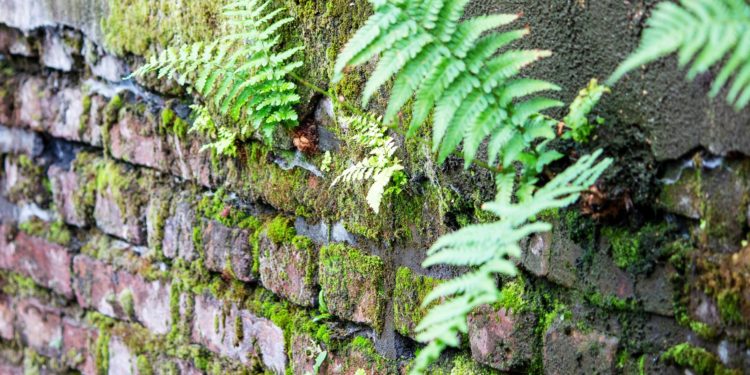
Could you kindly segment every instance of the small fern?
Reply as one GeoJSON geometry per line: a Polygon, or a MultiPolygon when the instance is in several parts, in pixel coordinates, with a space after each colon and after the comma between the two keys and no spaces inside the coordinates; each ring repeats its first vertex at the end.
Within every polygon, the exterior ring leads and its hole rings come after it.
{"type": "Polygon", "coordinates": [[[442,298],[449,298],[430,310],[417,327],[417,340],[430,343],[419,353],[411,374],[421,374],[435,361],[447,346],[458,347],[460,343],[460,334],[468,331],[466,317],[476,307],[498,301],[500,294],[497,287],[497,274],[514,276],[518,270],[509,258],[521,256],[519,241],[530,234],[549,231],[552,225],[542,222],[529,222],[529,218],[534,217],[545,210],[565,207],[576,201],[580,193],[589,187],[612,162],[608,159],[597,162],[602,151],[598,151],[593,154],[583,157],[544,186],[519,203],[512,203],[513,178],[499,179],[499,193],[496,200],[485,204],[483,208],[501,219],[493,223],[472,225],[442,237],[431,247],[422,266],[446,265],[477,268],[463,275],[440,284],[425,297],[422,306],[426,306],[442,298]]]}
{"type": "MultiPolygon", "coordinates": [[[[571,138],[575,141],[581,143],[587,142],[594,125],[588,122],[588,115],[600,100],[603,95],[611,91],[608,87],[600,85],[596,79],[592,79],[587,87],[581,90],[576,98],[570,105],[568,114],[563,120],[564,124],[569,128],[569,132],[565,133],[565,138],[571,138]]],[[[600,125],[603,120],[598,117],[597,121],[600,125]]]]}
{"type": "Polygon", "coordinates": [[[365,117],[358,116],[343,120],[351,127],[355,135],[356,142],[370,149],[369,157],[351,166],[342,172],[331,184],[331,189],[340,182],[346,182],[350,183],[358,181],[372,180],[366,199],[368,204],[375,213],[379,213],[382,198],[385,194],[387,185],[394,179],[396,186],[392,187],[396,192],[404,182],[403,178],[397,178],[404,168],[398,158],[394,156],[397,149],[395,142],[391,137],[386,135],[386,129],[374,121],[365,117]]]}
{"type": "Polygon", "coordinates": [[[232,157],[237,157],[237,134],[226,128],[217,126],[208,110],[205,106],[197,105],[193,105],[190,107],[193,111],[193,124],[188,132],[190,133],[197,132],[212,140],[213,141],[203,145],[200,150],[201,152],[208,149],[213,151],[217,154],[232,157]]]}
{"type": "Polygon", "coordinates": [[[211,108],[239,123],[219,131],[224,135],[232,133],[235,139],[245,140],[255,131],[259,131],[269,143],[277,126],[294,127],[299,119],[293,107],[299,100],[295,84],[286,80],[286,75],[303,64],[298,61],[289,61],[302,47],[275,52],[281,39],[275,34],[279,28],[292,21],[292,17],[273,21],[283,9],[267,11],[271,1],[261,2],[257,0],[236,0],[223,8],[224,24],[229,31],[228,35],[209,43],[202,42],[164,50],[161,54],[150,59],[148,63],[136,70],[131,76],[141,76],[153,72],[158,72],[158,78],[169,77],[208,98],[211,108]]]}
{"type": "MultiPolygon", "coordinates": [[[[541,111],[563,105],[559,101],[537,96],[518,103],[518,100],[543,91],[559,90],[559,86],[540,80],[514,77],[525,67],[551,54],[543,50],[508,50],[498,54],[500,49],[528,34],[528,29],[500,32],[495,30],[516,20],[518,15],[497,14],[477,17],[461,21],[468,0],[447,0],[443,1],[423,0],[371,0],[376,12],[352,38],[338,57],[334,70],[334,81],[340,80],[345,67],[363,64],[379,53],[380,59],[363,92],[363,105],[367,104],[374,93],[391,78],[395,79],[383,122],[390,124],[404,105],[415,95],[408,135],[413,135],[428,118],[434,107],[433,151],[438,153],[438,162],[443,162],[462,143],[467,168],[476,157],[480,144],[489,137],[491,144],[502,144],[520,135],[531,117],[541,111]]],[[[491,164],[499,158],[502,147],[491,147],[488,157],[491,164]]]]}
{"type": "Polygon", "coordinates": [[[679,4],[667,1],[658,4],[647,23],[640,45],[636,51],[618,67],[609,80],[610,84],[617,81],[628,72],[640,66],[677,52],[679,67],[685,67],[691,64],[686,75],[689,80],[717,65],[722,65],[714,81],[709,96],[715,98],[734,75],[734,79],[729,88],[727,99],[737,110],[744,108],[750,100],[750,5],[744,0],[680,0],[679,4]]]}

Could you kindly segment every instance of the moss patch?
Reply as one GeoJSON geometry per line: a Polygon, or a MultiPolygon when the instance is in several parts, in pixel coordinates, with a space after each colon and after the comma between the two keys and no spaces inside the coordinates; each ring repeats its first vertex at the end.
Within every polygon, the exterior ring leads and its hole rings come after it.
{"type": "Polygon", "coordinates": [[[742,373],[738,370],[730,369],[724,366],[716,356],[702,348],[695,347],[685,343],[674,346],[662,355],[662,360],[672,362],[679,366],[690,368],[697,374],[702,375],[739,375],[742,373]]]}
{"type": "Polygon", "coordinates": [[[422,302],[425,298],[441,281],[427,276],[417,275],[410,269],[406,267],[399,267],[396,273],[396,282],[393,294],[393,309],[395,330],[405,336],[416,337],[415,329],[417,325],[422,319],[433,304],[425,308],[421,307],[422,302]]]}

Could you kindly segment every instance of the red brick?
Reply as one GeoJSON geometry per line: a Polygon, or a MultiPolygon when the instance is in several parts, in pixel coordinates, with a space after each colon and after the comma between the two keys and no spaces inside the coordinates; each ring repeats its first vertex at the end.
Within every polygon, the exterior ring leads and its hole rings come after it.
{"type": "Polygon", "coordinates": [[[23,343],[33,348],[42,354],[48,356],[58,356],[61,352],[63,340],[62,323],[62,318],[60,310],[52,307],[46,306],[39,301],[33,298],[19,300],[16,305],[16,328],[19,332],[23,343]]]}
{"type": "Polygon", "coordinates": [[[7,296],[0,295],[0,338],[4,339],[9,340],[13,339],[15,331],[14,328],[13,323],[15,319],[15,312],[12,305],[9,297],[7,296]]]}
{"type": "Polygon", "coordinates": [[[84,208],[78,206],[78,201],[75,196],[83,187],[79,182],[78,175],[73,171],[68,171],[64,170],[58,166],[54,165],[49,168],[48,173],[52,188],[54,202],[60,215],[65,223],[79,227],[85,227],[88,223],[84,208]]]}
{"type": "Polygon", "coordinates": [[[252,272],[252,248],[249,242],[250,234],[248,230],[227,227],[220,223],[213,220],[203,219],[203,244],[205,255],[205,266],[212,271],[227,273],[231,272],[234,277],[243,281],[253,281],[256,279],[252,272]]]}
{"type": "Polygon", "coordinates": [[[246,364],[250,363],[250,358],[255,357],[261,360],[265,367],[278,374],[283,374],[286,367],[286,358],[283,331],[269,320],[257,317],[249,311],[240,309],[233,305],[225,310],[224,303],[209,295],[198,295],[195,300],[192,334],[192,342],[205,346],[210,351],[246,364]],[[242,338],[237,337],[237,332],[242,332],[242,338]]]}
{"type": "MultiPolygon", "coordinates": [[[[79,255],[74,258],[73,267],[75,277],[74,282],[74,287],[77,303],[84,308],[93,308],[101,313],[111,317],[117,317],[116,309],[120,309],[116,301],[114,280],[115,274],[114,270],[111,266],[99,261],[93,259],[85,255],[79,255]]],[[[120,316],[123,315],[121,311],[120,316]]]]}
{"type": "Polygon", "coordinates": [[[162,249],[165,256],[169,258],[179,258],[191,261],[197,258],[197,254],[193,240],[193,228],[197,225],[196,216],[189,197],[182,196],[172,201],[171,215],[165,220],[164,227],[164,235],[162,245],[162,249]]]}
{"type": "Polygon", "coordinates": [[[555,322],[545,334],[543,342],[543,359],[545,374],[551,375],[580,373],[581,374],[609,374],[615,372],[616,356],[619,342],[618,338],[595,331],[585,333],[572,326],[569,322],[555,322]]]}
{"type": "Polygon", "coordinates": [[[468,335],[473,359],[484,364],[503,371],[507,371],[523,367],[531,361],[534,353],[534,331],[536,324],[536,317],[529,313],[514,313],[504,308],[494,309],[486,305],[478,308],[468,317],[469,331],[468,335]]]}
{"type": "Polygon", "coordinates": [[[122,111],[118,122],[113,125],[109,131],[110,151],[114,157],[122,160],[160,170],[167,170],[169,165],[172,164],[166,149],[162,143],[161,138],[157,133],[157,125],[153,116],[147,116],[136,113],[130,110],[122,111]]]}
{"type": "Polygon", "coordinates": [[[291,243],[275,244],[265,234],[260,237],[259,266],[259,271],[262,284],[268,289],[280,296],[294,303],[304,306],[314,306],[316,302],[318,293],[317,286],[317,260],[318,250],[314,245],[297,247],[291,243]]]}
{"type": "Polygon", "coordinates": [[[66,354],[76,353],[70,360],[69,366],[77,369],[84,374],[96,374],[96,365],[94,355],[93,357],[95,343],[98,336],[98,331],[84,323],[71,318],[65,317],[63,320],[63,352],[66,354]]]}
{"type": "Polygon", "coordinates": [[[7,242],[8,228],[3,226],[0,229],[0,268],[19,273],[32,278],[35,282],[68,298],[72,297],[71,274],[71,256],[67,249],[59,245],[19,232],[11,242],[7,242]]]}
{"type": "Polygon", "coordinates": [[[116,292],[119,297],[126,291],[132,293],[134,318],[153,333],[158,334],[166,334],[169,330],[171,326],[170,301],[170,284],[159,280],[153,281],[147,281],[138,275],[134,275],[124,271],[117,271],[117,277],[116,292]]]}

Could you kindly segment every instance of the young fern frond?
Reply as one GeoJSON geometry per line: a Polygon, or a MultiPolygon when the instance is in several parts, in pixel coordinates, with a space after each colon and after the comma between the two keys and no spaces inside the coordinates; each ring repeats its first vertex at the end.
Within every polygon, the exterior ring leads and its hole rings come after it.
{"type": "Polygon", "coordinates": [[[750,5],[744,0],[680,0],[679,4],[667,1],[658,4],[647,23],[647,27],[643,33],[640,45],[636,51],[619,66],[609,79],[611,85],[631,70],[677,52],[679,67],[688,67],[687,78],[691,80],[715,66],[721,67],[712,85],[709,97],[715,98],[725,86],[729,87],[727,99],[737,110],[744,108],[750,101],[750,5]],[[735,80],[728,84],[733,75],[735,80]]]}
{"type": "MultiPolygon", "coordinates": [[[[496,200],[485,204],[482,208],[500,218],[497,222],[469,226],[442,237],[432,246],[424,263],[424,267],[440,264],[458,266],[480,266],[476,269],[460,277],[441,284],[429,293],[423,303],[423,307],[441,298],[447,301],[432,308],[416,328],[419,341],[430,342],[419,354],[412,369],[412,374],[422,374],[447,346],[457,347],[460,343],[459,335],[468,331],[466,316],[477,306],[497,302],[499,297],[496,278],[497,274],[514,276],[517,272],[514,263],[508,258],[520,256],[519,241],[530,234],[551,230],[551,224],[540,222],[529,223],[529,218],[534,217],[545,210],[568,206],[578,199],[580,193],[592,185],[601,174],[611,163],[610,159],[598,160],[602,151],[598,151],[593,154],[581,158],[543,187],[538,189],[521,202],[513,203],[508,193],[500,194],[496,200]]],[[[502,183],[507,188],[512,178],[503,178],[502,183]]]]}
{"type": "MultiPolygon", "coordinates": [[[[386,129],[370,119],[363,117],[352,117],[346,120],[355,135],[355,141],[361,145],[370,149],[369,157],[349,167],[332,181],[331,188],[335,187],[340,182],[350,183],[359,181],[372,180],[366,199],[371,209],[377,214],[387,187],[394,177],[404,169],[399,158],[394,156],[397,149],[395,142],[391,137],[386,135],[386,129]]],[[[394,189],[398,190],[403,180],[397,179],[394,189]]]]}
{"type": "Polygon", "coordinates": [[[234,133],[234,138],[241,140],[247,139],[253,131],[260,131],[266,141],[270,141],[276,126],[294,127],[299,119],[294,109],[300,98],[296,93],[296,84],[286,80],[286,75],[303,64],[299,61],[289,61],[302,47],[293,48],[278,52],[279,37],[274,35],[280,27],[292,21],[292,18],[274,19],[283,9],[278,9],[265,13],[271,1],[262,2],[255,0],[237,0],[223,7],[224,22],[229,30],[229,34],[209,44],[199,43],[167,49],[134,72],[131,76],[142,76],[151,72],[157,72],[159,78],[169,77],[204,96],[219,113],[243,124],[234,129],[225,129],[224,134],[234,133]]]}
{"type": "MultiPolygon", "coordinates": [[[[376,12],[348,43],[337,59],[334,69],[334,81],[340,80],[345,67],[359,65],[380,54],[380,59],[363,92],[363,106],[390,78],[395,80],[383,123],[390,124],[410,98],[415,97],[408,134],[413,135],[434,109],[433,149],[438,155],[438,161],[442,162],[464,142],[464,157],[467,168],[476,157],[480,145],[484,140],[511,129],[521,134],[530,117],[541,111],[563,105],[559,101],[532,96],[540,92],[560,90],[557,86],[543,81],[515,78],[522,69],[540,59],[551,55],[547,50],[509,50],[498,53],[503,47],[529,33],[526,29],[505,32],[493,31],[516,20],[518,15],[499,14],[476,17],[461,22],[468,0],[435,1],[429,0],[402,1],[398,0],[372,1],[376,12]]],[[[503,148],[493,147],[488,154],[490,165],[501,153],[503,148]]]]}

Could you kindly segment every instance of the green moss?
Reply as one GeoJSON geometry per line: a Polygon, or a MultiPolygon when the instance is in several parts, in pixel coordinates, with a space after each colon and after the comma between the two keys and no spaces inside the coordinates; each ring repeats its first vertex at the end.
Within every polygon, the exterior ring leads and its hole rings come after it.
{"type": "Polygon", "coordinates": [[[8,271],[0,271],[0,290],[3,294],[21,297],[37,297],[44,300],[48,300],[52,298],[52,293],[44,287],[37,285],[35,281],[31,278],[20,274],[8,271]]]}
{"type": "Polygon", "coordinates": [[[540,333],[543,335],[548,331],[555,321],[566,321],[572,319],[572,313],[566,305],[559,302],[555,301],[550,311],[544,314],[540,320],[539,329],[540,333]]]}
{"type": "Polygon", "coordinates": [[[424,309],[420,306],[425,297],[439,284],[439,280],[429,277],[414,274],[412,270],[406,267],[399,267],[396,273],[396,281],[393,293],[393,306],[394,324],[396,331],[405,336],[415,337],[415,328],[425,315],[430,307],[434,306],[434,303],[424,309]]]}
{"type": "Polygon", "coordinates": [[[496,307],[502,307],[517,313],[526,310],[526,303],[524,298],[525,290],[525,282],[523,277],[520,276],[503,284],[496,307]]]}
{"type": "Polygon", "coordinates": [[[173,110],[167,107],[162,110],[161,115],[161,119],[159,127],[160,131],[163,133],[176,135],[180,139],[184,138],[187,134],[189,125],[186,121],[181,118],[177,116],[173,110]]]}
{"type": "Polygon", "coordinates": [[[188,43],[203,40],[209,40],[220,31],[217,25],[221,7],[225,1],[201,0],[192,1],[148,0],[108,0],[108,6],[109,12],[107,17],[102,20],[101,28],[104,33],[104,43],[107,49],[121,56],[130,53],[143,56],[147,55],[148,50],[161,49],[173,43],[188,43]]]}
{"type": "Polygon", "coordinates": [[[603,228],[602,233],[610,241],[613,260],[618,267],[634,272],[638,272],[647,267],[653,258],[661,255],[668,250],[666,242],[670,229],[667,223],[661,223],[659,224],[647,224],[642,227],[636,232],[632,232],[625,228],[607,227],[603,228]]]}
{"type": "Polygon", "coordinates": [[[732,323],[743,323],[743,316],[740,305],[740,298],[737,293],[730,290],[722,290],[717,297],[717,302],[720,315],[725,322],[732,323]]]}
{"type": "Polygon", "coordinates": [[[710,374],[719,375],[739,375],[742,373],[738,370],[726,368],[716,356],[702,348],[694,347],[687,343],[682,343],[671,348],[661,356],[662,360],[672,362],[679,366],[689,368],[699,375],[706,375],[710,374]]]}
{"type": "Polygon", "coordinates": [[[7,183],[5,192],[7,199],[14,203],[27,202],[32,202],[42,207],[47,207],[51,198],[51,193],[50,184],[43,167],[35,164],[33,160],[23,153],[16,156],[10,155],[6,156],[6,161],[15,166],[17,170],[17,178],[14,183],[7,183]]]}
{"type": "Polygon", "coordinates": [[[100,330],[98,334],[94,349],[94,356],[96,364],[97,374],[102,375],[107,375],[109,368],[109,346],[110,336],[108,330],[100,330]]]}
{"type": "Polygon", "coordinates": [[[351,317],[354,313],[355,309],[367,319],[375,330],[379,332],[383,326],[385,300],[386,296],[384,282],[384,265],[382,260],[376,256],[367,255],[358,250],[343,244],[337,243],[320,248],[320,268],[319,279],[322,292],[331,311],[344,318],[351,317]],[[362,295],[349,295],[353,293],[374,293],[375,300],[367,301],[366,306],[356,306],[362,299],[362,295]]]}
{"type": "Polygon", "coordinates": [[[45,222],[37,218],[33,218],[18,225],[18,229],[32,236],[43,238],[51,242],[65,246],[71,243],[72,234],[65,224],[61,221],[57,221],[50,223],[45,222]]]}
{"type": "Polygon", "coordinates": [[[611,310],[618,311],[632,311],[638,309],[638,303],[634,300],[618,298],[618,297],[611,295],[604,295],[598,292],[594,292],[586,296],[586,299],[592,304],[599,307],[611,310]]]}
{"type": "Polygon", "coordinates": [[[84,94],[82,98],[82,105],[83,109],[82,114],[79,120],[79,124],[78,135],[82,138],[88,129],[88,125],[90,117],[91,107],[92,101],[90,95],[84,94]]]}
{"type": "Polygon", "coordinates": [[[141,375],[151,375],[153,374],[153,370],[151,365],[147,356],[143,355],[138,355],[136,359],[136,366],[138,370],[138,374],[141,375]]]}
{"type": "Polygon", "coordinates": [[[135,315],[133,295],[131,289],[124,289],[118,296],[118,302],[125,315],[129,317],[134,317],[135,315]]]}
{"type": "Polygon", "coordinates": [[[291,219],[283,216],[278,216],[266,225],[266,232],[269,239],[277,244],[292,242],[296,233],[294,228],[291,223],[291,219]]]}

